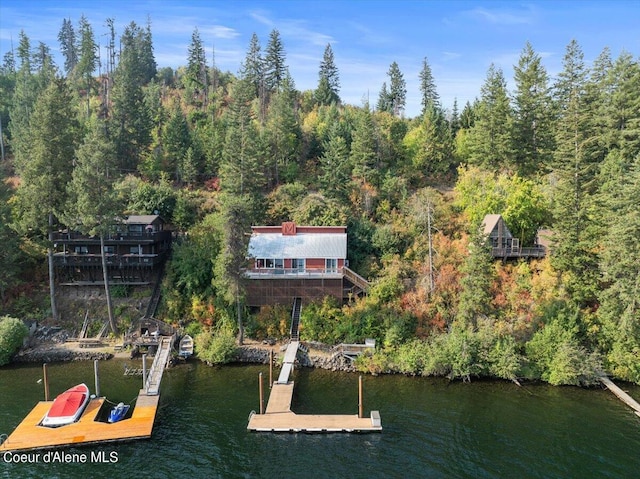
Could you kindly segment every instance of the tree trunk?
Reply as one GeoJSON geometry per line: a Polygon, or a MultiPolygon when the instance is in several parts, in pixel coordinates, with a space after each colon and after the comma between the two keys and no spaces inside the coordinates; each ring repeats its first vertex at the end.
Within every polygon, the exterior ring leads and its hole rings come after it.
{"type": "Polygon", "coordinates": [[[236,298],[237,316],[238,330],[239,328],[238,335],[238,343],[241,347],[243,345],[244,337],[244,330],[241,311],[238,288],[239,290],[239,285],[240,284],[236,283],[236,298]]]}
{"type": "Polygon", "coordinates": [[[54,322],[58,320],[58,314],[56,305],[55,292],[55,278],[54,273],[53,250],[53,213],[49,213],[49,227],[48,238],[49,240],[47,250],[49,277],[50,298],[51,306],[51,312],[54,322]]]}
{"type": "Polygon", "coordinates": [[[103,232],[100,236],[101,246],[101,255],[103,274],[104,285],[107,303],[108,314],[109,322],[111,329],[114,335],[117,334],[117,326],[113,315],[113,311],[110,293],[108,275],[105,252],[104,235],[103,232]]]}

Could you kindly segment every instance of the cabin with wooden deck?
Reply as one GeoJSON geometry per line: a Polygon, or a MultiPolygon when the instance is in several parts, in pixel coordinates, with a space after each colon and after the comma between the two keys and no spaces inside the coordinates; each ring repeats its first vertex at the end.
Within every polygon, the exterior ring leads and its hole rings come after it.
{"type": "MultiPolygon", "coordinates": [[[[533,258],[542,258],[546,256],[548,242],[542,245],[539,234],[535,245],[530,247],[521,247],[519,239],[514,237],[500,214],[489,214],[484,217],[482,224],[483,233],[490,243],[492,248],[492,258],[506,260],[522,258],[526,259],[533,258]]],[[[549,233],[544,237],[548,237],[549,233]]]]}
{"type": "MultiPolygon", "coordinates": [[[[172,233],[165,229],[165,221],[158,215],[130,215],[114,226],[113,230],[105,238],[105,248],[108,277],[113,284],[136,285],[147,285],[156,281],[158,273],[168,256],[171,247],[172,233]]],[[[82,285],[101,284],[103,280],[100,237],[84,235],[71,230],[65,230],[54,233],[54,265],[58,282],[65,285],[82,285]]]]}
{"type": "Polygon", "coordinates": [[[347,251],[347,234],[345,226],[299,226],[292,222],[286,222],[279,226],[253,226],[248,248],[248,266],[244,273],[247,305],[255,307],[271,304],[291,304],[292,298],[297,297],[307,300],[317,300],[327,296],[333,296],[342,301],[366,293],[369,285],[366,280],[348,268],[347,251]]]}

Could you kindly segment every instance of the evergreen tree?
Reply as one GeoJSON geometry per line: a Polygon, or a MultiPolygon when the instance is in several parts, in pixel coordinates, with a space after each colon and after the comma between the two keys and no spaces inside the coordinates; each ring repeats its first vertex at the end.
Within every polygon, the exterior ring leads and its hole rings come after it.
{"type": "Polygon", "coordinates": [[[58,35],[58,39],[60,43],[60,50],[64,57],[64,69],[67,76],[71,75],[78,62],[78,56],[75,31],[72,23],[70,19],[63,19],[62,27],[58,35]]]}
{"type": "Polygon", "coordinates": [[[398,64],[394,61],[391,65],[388,74],[390,83],[389,92],[389,100],[391,111],[395,116],[399,117],[403,115],[406,102],[406,83],[400,70],[398,64]]]}
{"type": "Polygon", "coordinates": [[[16,283],[21,269],[21,257],[20,242],[18,237],[15,232],[9,226],[12,222],[10,205],[8,201],[12,192],[4,180],[4,174],[0,165],[0,244],[3,246],[0,249],[0,270],[2,273],[0,276],[0,303],[5,300],[5,291],[16,283]]]}
{"type": "Polygon", "coordinates": [[[364,108],[359,111],[356,119],[356,123],[352,138],[350,157],[353,176],[375,185],[378,183],[378,160],[376,140],[375,127],[371,113],[367,104],[364,108]]]}
{"type": "Polygon", "coordinates": [[[199,101],[201,105],[206,106],[206,100],[205,96],[208,90],[208,71],[205,52],[199,32],[196,26],[192,35],[191,43],[188,49],[188,62],[186,74],[186,82],[188,87],[192,90],[194,95],[199,101]]]}
{"type": "Polygon", "coordinates": [[[382,112],[393,113],[393,106],[391,102],[390,95],[387,87],[387,83],[383,81],[383,84],[379,93],[378,100],[376,106],[376,110],[382,112]]]}
{"type": "Polygon", "coordinates": [[[142,82],[145,85],[152,81],[156,77],[157,71],[157,65],[153,50],[153,43],[150,18],[148,17],[146,27],[138,36],[137,41],[138,39],[139,60],[141,64],[142,82]]]}
{"type": "Polygon", "coordinates": [[[57,311],[55,301],[55,287],[53,265],[53,241],[52,236],[56,218],[60,216],[64,210],[67,196],[65,186],[72,171],[77,131],[73,109],[72,97],[64,80],[55,80],[39,98],[29,123],[28,135],[29,141],[27,147],[16,152],[16,166],[22,181],[16,195],[16,220],[19,230],[25,232],[31,229],[40,232],[48,239],[47,247],[48,255],[52,316],[57,320],[57,311]]]}
{"type": "Polygon", "coordinates": [[[241,68],[241,77],[249,82],[253,87],[254,92],[254,97],[260,97],[264,95],[264,90],[265,86],[264,81],[264,61],[261,55],[261,46],[257,35],[253,33],[246,56],[241,68]]]}
{"type": "Polygon", "coordinates": [[[275,29],[271,31],[266,49],[265,64],[264,72],[266,87],[269,92],[274,92],[280,88],[285,78],[287,72],[287,68],[285,62],[285,53],[279,31],[275,29]]]}
{"type": "Polygon", "coordinates": [[[535,53],[531,45],[527,43],[520,57],[518,65],[514,68],[515,72],[516,92],[514,98],[514,148],[516,168],[520,174],[526,176],[536,172],[541,172],[550,164],[553,147],[552,101],[548,86],[548,77],[542,64],[540,56],[535,53]]]}
{"type": "Polygon", "coordinates": [[[422,108],[421,114],[424,115],[431,106],[435,107],[436,109],[440,108],[440,102],[431,69],[429,65],[426,57],[425,57],[422,64],[422,68],[419,75],[420,83],[421,102],[422,108]]]}
{"type": "Polygon", "coordinates": [[[244,195],[259,195],[264,182],[264,170],[260,168],[260,141],[251,104],[253,98],[252,93],[253,86],[246,80],[240,79],[235,83],[231,92],[230,104],[226,116],[227,129],[222,162],[220,170],[221,186],[223,191],[233,196],[240,197],[244,195]]]}
{"type": "Polygon", "coordinates": [[[269,150],[268,156],[273,163],[274,169],[271,176],[274,180],[274,184],[279,184],[282,178],[291,182],[297,174],[297,162],[302,134],[295,108],[295,91],[292,78],[287,75],[279,92],[274,94],[270,103],[265,130],[265,135],[269,150]]]}
{"type": "Polygon", "coordinates": [[[552,262],[556,268],[564,273],[565,285],[571,298],[580,306],[593,305],[598,288],[598,277],[597,258],[595,252],[594,224],[589,216],[595,185],[594,178],[597,165],[588,154],[588,147],[592,137],[589,130],[590,119],[593,106],[586,102],[585,87],[587,75],[583,60],[583,53],[576,41],[572,41],[567,47],[563,63],[563,70],[559,75],[555,89],[559,112],[559,116],[556,133],[555,170],[557,177],[557,187],[554,196],[554,246],[552,252],[552,262]]]}
{"type": "Polygon", "coordinates": [[[174,175],[176,179],[181,179],[180,172],[182,162],[186,155],[191,143],[190,133],[186,118],[185,117],[178,101],[175,101],[172,111],[162,134],[162,145],[164,153],[164,166],[163,170],[170,174],[174,175]]]}
{"type": "Polygon", "coordinates": [[[456,322],[464,328],[477,328],[478,320],[492,313],[491,301],[492,297],[490,291],[493,280],[493,260],[491,256],[490,243],[478,228],[472,234],[469,246],[469,253],[461,270],[463,274],[460,284],[461,290],[456,322]]]}
{"type": "Polygon", "coordinates": [[[453,152],[453,142],[448,125],[441,110],[431,102],[422,116],[422,121],[418,123],[408,132],[403,141],[408,156],[414,168],[426,177],[435,174],[443,174],[449,171],[451,164],[453,152]]]}
{"type": "Polygon", "coordinates": [[[119,203],[117,192],[114,187],[118,179],[118,173],[116,152],[114,146],[107,136],[106,125],[98,121],[88,135],[84,142],[77,150],[77,160],[68,189],[69,200],[64,214],[67,219],[67,224],[85,234],[99,236],[101,244],[101,252],[103,276],[109,323],[113,333],[117,335],[117,324],[114,316],[111,298],[105,248],[105,237],[113,230],[115,220],[122,212],[125,206],[119,203]]]}
{"type": "Polygon", "coordinates": [[[475,111],[475,120],[474,125],[470,133],[469,144],[471,155],[470,161],[493,170],[499,170],[503,168],[510,169],[513,163],[512,136],[512,115],[504,76],[501,70],[491,65],[488,72],[487,78],[481,89],[481,98],[475,111]]]}
{"type": "Polygon", "coordinates": [[[86,99],[86,117],[90,116],[90,99],[92,92],[95,88],[95,81],[93,75],[97,65],[98,59],[98,47],[95,41],[92,27],[84,15],[80,17],[79,26],[79,42],[77,47],[78,55],[78,61],[75,68],[75,75],[77,78],[81,89],[85,91],[86,99]]]}
{"type": "Polygon", "coordinates": [[[112,128],[118,157],[122,169],[128,171],[135,171],[143,153],[147,150],[151,141],[151,129],[152,125],[150,115],[146,105],[143,89],[144,82],[146,77],[140,61],[141,53],[141,38],[145,36],[144,32],[132,21],[125,29],[121,39],[121,47],[120,60],[114,76],[112,128]]]}
{"type": "Polygon", "coordinates": [[[341,136],[336,128],[332,128],[329,138],[323,145],[324,152],[320,158],[321,173],[319,179],[319,181],[325,196],[338,200],[344,203],[348,200],[348,188],[351,178],[351,169],[349,165],[349,151],[345,139],[341,136]]]}
{"type": "Polygon", "coordinates": [[[340,103],[339,91],[340,87],[338,70],[334,61],[334,55],[330,44],[327,44],[323,55],[323,59],[320,65],[318,86],[315,92],[315,99],[318,104],[323,105],[329,105],[332,103],[340,103]]]}

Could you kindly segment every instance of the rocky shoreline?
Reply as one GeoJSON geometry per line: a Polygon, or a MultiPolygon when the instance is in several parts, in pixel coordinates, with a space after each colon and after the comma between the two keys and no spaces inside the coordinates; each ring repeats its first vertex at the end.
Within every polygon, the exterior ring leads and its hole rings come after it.
{"type": "Polygon", "coordinates": [[[78,351],[66,348],[62,348],[57,346],[49,346],[45,347],[41,346],[35,348],[31,348],[20,350],[17,354],[13,356],[13,362],[18,363],[31,363],[35,362],[40,363],[66,362],[71,361],[106,360],[113,358],[115,354],[101,351],[93,351],[89,350],[83,351],[78,351]]]}
{"type": "MultiPolygon", "coordinates": [[[[302,367],[306,367],[322,369],[333,371],[353,372],[357,371],[355,367],[350,360],[339,354],[329,354],[324,351],[317,351],[313,349],[302,349],[298,351],[296,364],[302,367]]],[[[261,364],[268,364],[269,360],[269,349],[252,346],[243,346],[238,348],[236,362],[240,363],[261,364]]],[[[279,352],[274,348],[274,361],[277,365],[279,361],[284,355],[284,351],[279,352]]]]}

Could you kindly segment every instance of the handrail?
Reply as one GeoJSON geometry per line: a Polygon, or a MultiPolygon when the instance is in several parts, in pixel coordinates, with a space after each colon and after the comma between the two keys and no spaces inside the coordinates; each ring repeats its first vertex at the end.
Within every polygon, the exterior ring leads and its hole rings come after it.
{"type": "Polygon", "coordinates": [[[362,289],[363,291],[367,291],[370,285],[368,281],[364,278],[356,273],[352,270],[347,267],[343,267],[343,273],[346,279],[347,279],[355,285],[362,289]]]}

